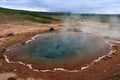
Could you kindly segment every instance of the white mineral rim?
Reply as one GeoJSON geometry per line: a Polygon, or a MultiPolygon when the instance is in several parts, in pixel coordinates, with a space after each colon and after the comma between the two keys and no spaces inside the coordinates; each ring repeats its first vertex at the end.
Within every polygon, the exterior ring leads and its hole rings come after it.
{"type": "MultiPolygon", "coordinates": [[[[114,45],[111,43],[110,44],[111,41],[109,43],[109,40],[105,40],[107,44],[109,44],[111,47],[111,49],[109,53],[100,57],[99,57],[89,64],[89,65],[81,67],[80,69],[76,70],[69,70],[62,68],[55,68],[52,70],[47,70],[49,69],[43,70],[34,69],[32,66],[32,64],[27,64],[23,62],[19,61],[15,62],[9,60],[7,56],[4,54],[3,54],[5,58],[5,61],[9,63],[19,64],[23,65],[36,72],[44,72],[42,73],[49,72],[61,71],[70,72],[79,72],[88,68],[94,64],[94,63],[99,62],[99,61],[107,56],[109,56],[113,53],[117,51],[118,50],[114,50],[112,46],[114,45]]],[[[32,39],[27,41],[26,44],[34,40],[39,36],[41,36],[37,34],[37,35],[32,38],[32,39]]],[[[117,41],[117,44],[118,43],[120,43],[120,41],[117,41]]],[[[112,40],[112,42],[116,43],[116,42],[112,40]]]]}
{"type": "Polygon", "coordinates": [[[38,33],[36,36],[35,34],[34,38],[33,36],[31,40],[26,41],[26,45],[27,44],[32,41],[36,39],[36,38],[40,36],[38,33]]]}

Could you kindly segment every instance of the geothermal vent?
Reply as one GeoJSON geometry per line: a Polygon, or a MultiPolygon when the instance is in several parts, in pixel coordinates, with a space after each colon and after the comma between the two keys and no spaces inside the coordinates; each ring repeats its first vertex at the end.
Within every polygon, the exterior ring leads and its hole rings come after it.
{"type": "Polygon", "coordinates": [[[74,63],[79,62],[80,64],[80,60],[83,61],[82,59],[88,58],[86,59],[91,59],[96,56],[98,57],[109,52],[109,48],[110,48],[108,44],[101,38],[95,35],[81,32],[68,32],[64,33],[50,33],[42,34],[34,40],[29,43],[19,47],[13,49],[9,51],[10,52],[5,54],[8,55],[11,60],[21,60],[21,59],[25,61],[30,61],[30,60],[34,62],[35,61],[37,61],[38,62],[37,65],[38,66],[39,61],[41,66],[42,62],[46,63],[47,66],[46,67],[50,66],[49,61],[55,62],[56,62],[55,65],[53,64],[50,65],[54,65],[54,67],[64,67],[62,66],[56,66],[56,63],[59,63],[58,60],[61,62],[65,61],[66,65],[67,63],[68,65],[71,60],[71,58],[74,63]],[[77,60],[79,61],[76,61],[77,60]]]}

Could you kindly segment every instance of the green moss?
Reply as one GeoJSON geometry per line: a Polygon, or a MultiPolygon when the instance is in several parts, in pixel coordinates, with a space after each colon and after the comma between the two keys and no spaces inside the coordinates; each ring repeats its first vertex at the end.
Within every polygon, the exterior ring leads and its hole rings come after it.
{"type": "MultiPolygon", "coordinates": [[[[15,10],[3,8],[0,8],[0,14],[5,13],[3,14],[7,14],[10,15],[8,14],[17,15],[21,15],[21,18],[23,16],[27,16],[25,15],[29,16],[36,17],[49,20],[60,20],[58,19],[57,19],[53,16],[59,16],[55,14],[57,13],[49,14],[51,13],[38,12],[27,11],[21,10],[15,10]]],[[[45,22],[47,21],[42,21],[45,22]]],[[[60,15],[61,15],[61,14],[60,13],[60,15]]],[[[37,21],[38,21],[38,20],[37,19],[37,21]]]]}
{"type": "Polygon", "coordinates": [[[113,80],[120,80],[120,76],[117,76],[112,79],[113,80]]]}
{"type": "Polygon", "coordinates": [[[27,17],[23,19],[26,19],[33,22],[46,23],[51,23],[51,21],[49,20],[39,18],[31,17],[27,17]]]}
{"type": "Polygon", "coordinates": [[[20,41],[25,38],[25,35],[21,34],[16,34],[18,35],[11,36],[7,39],[6,39],[2,45],[4,47],[10,46],[11,45],[15,43],[20,41]]]}

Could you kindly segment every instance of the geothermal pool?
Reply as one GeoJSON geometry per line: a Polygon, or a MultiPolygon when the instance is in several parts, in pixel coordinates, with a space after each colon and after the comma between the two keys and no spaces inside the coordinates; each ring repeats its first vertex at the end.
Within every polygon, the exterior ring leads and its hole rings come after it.
{"type": "Polygon", "coordinates": [[[87,33],[79,32],[68,32],[64,33],[50,33],[42,34],[34,40],[30,42],[27,44],[21,46],[15,47],[14,47],[9,51],[5,53],[11,61],[21,61],[27,63],[33,64],[33,67],[41,70],[42,69],[52,69],[61,67],[67,69],[77,69],[88,64],[99,57],[100,57],[105,54],[109,53],[110,47],[110,45],[106,43],[104,39],[96,35],[87,33]]]}

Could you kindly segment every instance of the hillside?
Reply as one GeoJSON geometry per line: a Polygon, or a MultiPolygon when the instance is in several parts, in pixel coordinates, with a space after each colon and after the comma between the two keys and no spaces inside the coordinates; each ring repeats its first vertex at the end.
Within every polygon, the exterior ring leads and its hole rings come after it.
{"type": "MultiPolygon", "coordinates": [[[[0,23],[8,24],[6,23],[14,24],[27,25],[31,25],[35,23],[41,23],[45,24],[54,23],[58,23],[62,21],[60,20],[64,20],[66,18],[66,14],[67,16],[71,15],[71,13],[64,13],[60,12],[62,13],[48,12],[36,12],[21,10],[17,10],[2,8],[0,6],[0,23]]],[[[110,15],[102,14],[72,14],[72,15],[75,19],[75,17],[79,18],[80,21],[97,21],[105,23],[103,22],[109,22],[110,18],[118,18],[116,19],[120,20],[120,15],[112,15],[108,14],[110,15]]]]}
{"type": "Polygon", "coordinates": [[[21,10],[15,10],[3,8],[0,8],[0,23],[6,23],[4,24],[8,23],[19,24],[24,24],[22,25],[26,24],[30,24],[31,22],[34,23],[32,22],[39,23],[53,23],[61,21],[60,20],[60,18],[61,14],[51,13],[52,14],[41,12],[33,12],[21,10]]]}

